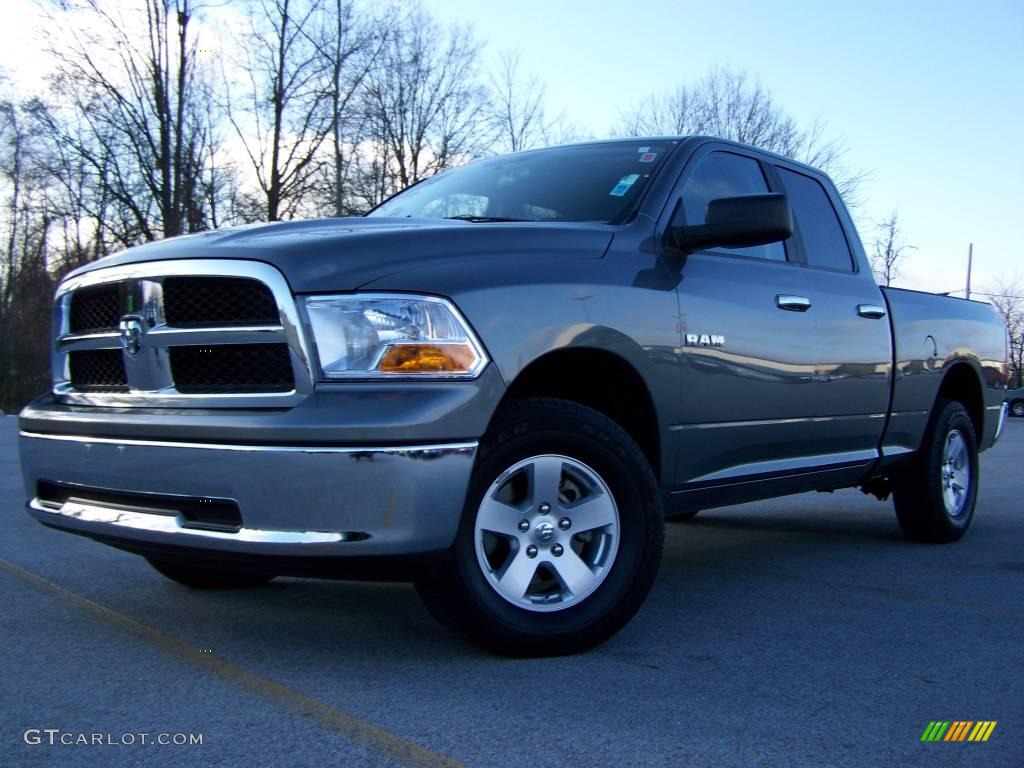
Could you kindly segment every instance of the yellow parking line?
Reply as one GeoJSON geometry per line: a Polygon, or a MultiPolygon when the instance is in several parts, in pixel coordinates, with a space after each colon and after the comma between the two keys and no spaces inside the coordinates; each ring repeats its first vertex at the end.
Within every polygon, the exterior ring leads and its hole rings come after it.
{"type": "Polygon", "coordinates": [[[431,751],[386,730],[327,705],[317,700],[208,653],[200,653],[199,649],[105,606],[81,596],[6,560],[0,559],[0,569],[44,592],[126,631],[167,654],[310,722],[321,729],[342,737],[353,744],[408,768],[463,768],[462,764],[446,756],[431,751]]]}

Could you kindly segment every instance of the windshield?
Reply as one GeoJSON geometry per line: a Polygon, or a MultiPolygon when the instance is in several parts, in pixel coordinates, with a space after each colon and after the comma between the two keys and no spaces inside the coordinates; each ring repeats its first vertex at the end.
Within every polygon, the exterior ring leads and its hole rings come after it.
{"type": "Polygon", "coordinates": [[[373,210],[368,216],[430,218],[457,218],[480,221],[593,221],[609,223],[621,221],[632,211],[644,190],[676,142],[668,141],[657,142],[634,140],[629,141],[561,147],[514,154],[477,162],[438,174],[400,193],[373,210]]]}

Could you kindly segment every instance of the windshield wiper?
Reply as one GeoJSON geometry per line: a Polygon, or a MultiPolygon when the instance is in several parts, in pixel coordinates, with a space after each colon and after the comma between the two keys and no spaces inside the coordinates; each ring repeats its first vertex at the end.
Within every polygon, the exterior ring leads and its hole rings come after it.
{"type": "Polygon", "coordinates": [[[532,219],[496,217],[486,216],[479,216],[468,214],[462,214],[443,218],[453,220],[468,221],[478,223],[501,222],[522,222],[535,221],[532,219]]]}

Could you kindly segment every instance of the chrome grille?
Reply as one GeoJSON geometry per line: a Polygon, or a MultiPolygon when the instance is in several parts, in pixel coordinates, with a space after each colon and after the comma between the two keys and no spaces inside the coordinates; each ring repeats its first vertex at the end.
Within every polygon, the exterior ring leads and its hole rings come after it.
{"type": "Polygon", "coordinates": [[[240,260],[197,259],[153,262],[99,270],[66,280],[59,288],[55,310],[54,392],[63,402],[96,405],[191,407],[278,407],[295,403],[312,392],[308,350],[292,294],[280,272],[267,264],[240,260]]]}

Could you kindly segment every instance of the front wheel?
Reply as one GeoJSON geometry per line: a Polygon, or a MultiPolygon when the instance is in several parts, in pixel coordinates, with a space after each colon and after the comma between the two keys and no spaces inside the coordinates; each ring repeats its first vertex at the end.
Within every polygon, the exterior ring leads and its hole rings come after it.
{"type": "Polygon", "coordinates": [[[547,656],[579,652],[603,642],[630,621],[648,594],[659,564],[665,530],[657,481],[641,450],[625,431],[599,412],[569,401],[540,398],[513,402],[502,410],[483,442],[471,482],[463,518],[449,557],[435,572],[417,582],[418,591],[435,618],[493,651],[514,656],[547,656]]]}
{"type": "Polygon", "coordinates": [[[1011,402],[1010,408],[1010,412],[1013,416],[1018,417],[1024,417],[1024,400],[1015,400],[1011,402]]]}
{"type": "Polygon", "coordinates": [[[206,568],[178,563],[151,557],[146,557],[149,564],[162,575],[171,580],[194,589],[208,590],[252,588],[263,586],[276,577],[271,575],[239,573],[206,568]]]}
{"type": "Polygon", "coordinates": [[[960,539],[970,526],[976,504],[979,475],[977,441],[973,425],[963,405],[954,401],[939,401],[936,406],[921,447],[903,476],[897,478],[894,494],[894,506],[903,532],[910,539],[923,542],[946,543],[960,539]]]}

